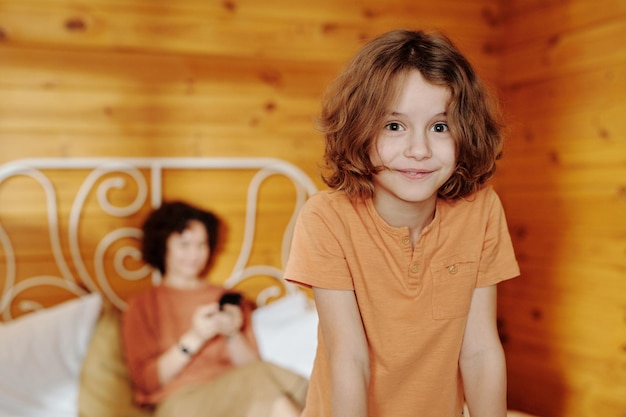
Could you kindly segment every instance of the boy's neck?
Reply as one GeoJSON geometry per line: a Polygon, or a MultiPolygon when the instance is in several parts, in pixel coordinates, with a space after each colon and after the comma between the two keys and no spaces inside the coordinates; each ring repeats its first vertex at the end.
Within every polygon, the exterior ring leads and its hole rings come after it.
{"type": "Polygon", "coordinates": [[[434,198],[425,201],[417,202],[403,202],[396,200],[391,204],[383,200],[374,198],[373,201],[374,206],[379,215],[392,227],[408,227],[414,246],[424,228],[428,226],[434,219],[437,201],[436,195],[434,198]]]}

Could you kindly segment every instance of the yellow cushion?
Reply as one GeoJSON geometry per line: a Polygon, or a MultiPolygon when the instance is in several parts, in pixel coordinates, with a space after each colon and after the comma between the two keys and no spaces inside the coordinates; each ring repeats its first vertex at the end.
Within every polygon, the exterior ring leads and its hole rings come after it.
{"type": "Polygon", "coordinates": [[[132,401],[132,391],[130,381],[121,348],[120,331],[120,312],[112,306],[104,306],[102,313],[96,325],[82,366],[79,393],[79,417],[150,417],[151,413],[143,410],[134,405],[132,401]]]}

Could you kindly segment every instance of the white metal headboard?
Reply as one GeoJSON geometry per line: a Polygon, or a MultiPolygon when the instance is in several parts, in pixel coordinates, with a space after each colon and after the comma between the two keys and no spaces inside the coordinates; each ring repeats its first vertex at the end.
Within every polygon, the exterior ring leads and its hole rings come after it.
{"type": "MultiPolygon", "coordinates": [[[[295,291],[294,287],[284,281],[281,269],[266,265],[248,265],[255,231],[256,213],[259,188],[268,177],[276,175],[286,176],[293,182],[296,192],[295,210],[283,235],[282,246],[282,263],[283,270],[288,254],[290,241],[297,212],[308,197],[317,191],[315,184],[302,170],[289,162],[272,158],[186,158],[38,158],[17,160],[0,166],[0,186],[9,178],[19,175],[27,176],[37,181],[44,191],[47,208],[49,237],[55,261],[61,276],[33,276],[16,282],[16,258],[10,238],[3,227],[0,218],[0,242],[6,257],[4,286],[0,290],[0,312],[5,321],[11,318],[10,306],[17,295],[29,288],[44,285],[61,287],[77,295],[85,294],[85,290],[79,286],[62,253],[58,218],[57,193],[51,181],[42,170],[53,169],[72,170],[90,170],[73,201],[69,216],[68,239],[71,258],[81,282],[88,288],[89,292],[99,291],[119,308],[125,308],[125,302],[110,286],[106,276],[103,261],[106,249],[121,238],[141,238],[141,231],[137,228],[123,227],[111,231],[98,243],[94,258],[94,278],[89,273],[79,251],[78,230],[79,218],[86,199],[102,176],[107,176],[95,190],[99,206],[109,215],[117,217],[129,216],[145,205],[149,193],[151,207],[158,207],[162,201],[162,174],[165,169],[196,170],[252,170],[256,172],[248,184],[244,235],[241,249],[236,263],[224,286],[231,287],[252,276],[262,275],[274,277],[286,291],[295,291]],[[124,207],[115,206],[108,201],[108,191],[114,188],[123,189],[129,176],[137,183],[137,193],[132,202],[124,207]],[[140,169],[149,170],[148,180],[141,174],[140,169]]],[[[114,269],[121,278],[128,280],[144,279],[151,271],[146,265],[137,270],[128,270],[124,265],[124,258],[131,257],[137,259],[141,258],[138,248],[129,246],[117,250],[114,259],[114,269]]],[[[257,301],[262,305],[270,297],[280,294],[281,287],[269,287],[260,294],[257,301]]],[[[22,301],[18,307],[22,311],[42,308],[36,301],[22,301]]],[[[158,274],[153,274],[153,280],[158,280],[158,274]]]]}

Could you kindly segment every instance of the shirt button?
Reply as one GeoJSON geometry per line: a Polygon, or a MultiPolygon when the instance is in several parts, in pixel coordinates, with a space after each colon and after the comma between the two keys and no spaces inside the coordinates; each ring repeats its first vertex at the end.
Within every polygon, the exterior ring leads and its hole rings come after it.
{"type": "Polygon", "coordinates": [[[417,265],[413,264],[412,264],[410,268],[410,271],[413,273],[417,273],[418,271],[419,270],[417,265]]]}
{"type": "Polygon", "coordinates": [[[456,274],[458,271],[458,269],[456,265],[451,265],[447,267],[450,274],[456,274]]]}
{"type": "Polygon", "coordinates": [[[411,242],[411,241],[409,237],[405,237],[402,239],[402,243],[405,245],[409,245],[411,242]]]}

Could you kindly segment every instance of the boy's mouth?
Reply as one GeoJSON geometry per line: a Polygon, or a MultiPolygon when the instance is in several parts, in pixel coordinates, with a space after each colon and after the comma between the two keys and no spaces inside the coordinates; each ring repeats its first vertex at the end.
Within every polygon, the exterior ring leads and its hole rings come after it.
{"type": "Polygon", "coordinates": [[[404,176],[409,178],[416,179],[423,178],[431,174],[434,171],[426,170],[420,170],[410,169],[408,170],[400,169],[396,171],[404,176]]]}

